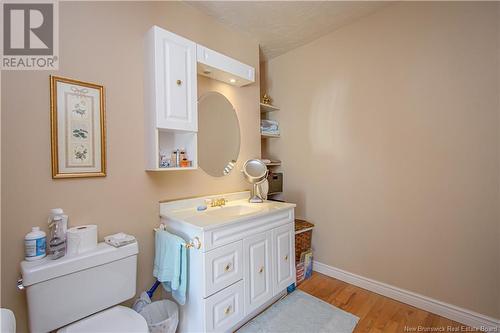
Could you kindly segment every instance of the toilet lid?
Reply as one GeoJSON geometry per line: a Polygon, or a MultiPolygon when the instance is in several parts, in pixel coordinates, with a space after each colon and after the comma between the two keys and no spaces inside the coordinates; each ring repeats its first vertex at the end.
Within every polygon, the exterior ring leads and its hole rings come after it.
{"type": "Polygon", "coordinates": [[[148,326],[146,321],[142,316],[132,309],[122,306],[116,306],[100,312],[62,328],[56,332],[61,333],[98,333],[129,332],[148,333],[148,326]]]}

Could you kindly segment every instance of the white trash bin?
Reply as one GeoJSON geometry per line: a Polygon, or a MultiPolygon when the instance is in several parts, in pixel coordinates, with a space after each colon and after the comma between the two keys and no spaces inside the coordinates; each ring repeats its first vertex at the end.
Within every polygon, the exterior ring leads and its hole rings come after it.
{"type": "Polygon", "coordinates": [[[150,333],[175,333],[178,325],[179,317],[178,308],[177,304],[169,300],[162,300],[153,302],[145,306],[141,309],[139,313],[146,319],[149,329],[150,333]]]}

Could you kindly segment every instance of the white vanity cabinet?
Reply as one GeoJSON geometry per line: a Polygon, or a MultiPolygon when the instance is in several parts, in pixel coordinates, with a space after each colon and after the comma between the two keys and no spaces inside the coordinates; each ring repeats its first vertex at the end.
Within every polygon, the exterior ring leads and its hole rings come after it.
{"type": "Polygon", "coordinates": [[[286,288],[295,281],[294,248],[294,204],[273,202],[266,202],[262,204],[248,204],[249,192],[242,192],[245,199],[239,201],[241,193],[232,194],[236,200],[232,200],[230,194],[227,207],[208,208],[206,212],[196,212],[196,208],[199,203],[190,199],[161,204],[160,209],[161,219],[168,231],[176,234],[187,240],[198,239],[200,248],[189,248],[188,253],[188,287],[186,304],[180,307],[180,319],[178,332],[232,332],[286,293],[286,288]],[[254,214],[239,215],[234,217],[224,215],[224,211],[242,211],[256,209],[254,214]],[[194,208],[187,208],[186,203],[193,202],[194,208]]]}

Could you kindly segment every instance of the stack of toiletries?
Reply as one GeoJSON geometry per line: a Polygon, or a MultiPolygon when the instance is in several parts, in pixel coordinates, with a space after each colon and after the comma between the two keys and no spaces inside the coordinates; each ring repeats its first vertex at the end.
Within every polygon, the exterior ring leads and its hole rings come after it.
{"type": "Polygon", "coordinates": [[[68,217],[61,208],[56,208],[50,210],[48,221],[48,240],[45,232],[38,227],[33,227],[31,232],[26,235],[24,240],[25,250],[25,260],[30,261],[38,260],[47,257],[50,259],[55,260],[67,255],[76,255],[93,249],[97,247],[97,225],[87,225],[68,228],[68,217]]]}
{"type": "MultiPolygon", "coordinates": [[[[35,261],[46,257],[53,260],[58,259],[66,255],[70,256],[77,255],[93,250],[98,246],[97,235],[97,225],[84,225],[68,228],[68,217],[61,208],[51,209],[48,220],[49,235],[48,240],[45,232],[38,227],[32,227],[32,231],[27,234],[24,239],[25,251],[25,261],[35,261]]],[[[105,236],[106,243],[115,247],[121,247],[136,242],[135,237],[121,232],[116,234],[105,236]]]]}
{"type": "Polygon", "coordinates": [[[280,134],[279,129],[279,125],[277,121],[273,120],[261,119],[261,134],[266,135],[279,136],[280,134]]]}
{"type": "Polygon", "coordinates": [[[66,253],[66,236],[68,220],[68,217],[61,208],[55,208],[50,211],[48,220],[49,236],[48,245],[47,242],[46,233],[38,227],[32,227],[32,231],[26,235],[24,240],[25,250],[25,260],[30,261],[38,260],[46,257],[48,249],[49,257],[54,260],[64,256],[66,253]]]}
{"type": "Polygon", "coordinates": [[[160,155],[160,163],[159,167],[162,168],[170,168],[189,167],[191,166],[191,162],[188,158],[185,149],[175,149],[170,155],[170,156],[165,152],[161,152],[160,155]]]}

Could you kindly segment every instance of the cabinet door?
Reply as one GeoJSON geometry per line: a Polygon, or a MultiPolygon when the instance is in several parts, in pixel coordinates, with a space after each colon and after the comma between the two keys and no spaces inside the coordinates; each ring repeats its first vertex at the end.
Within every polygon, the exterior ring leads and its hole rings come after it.
{"type": "Polygon", "coordinates": [[[245,315],[247,315],[273,297],[272,278],[272,260],[271,231],[245,238],[243,244],[244,249],[245,271],[245,315]]]}
{"type": "Polygon", "coordinates": [[[294,231],[293,224],[288,224],[272,230],[273,235],[274,253],[273,258],[275,263],[274,276],[274,293],[275,295],[285,289],[291,284],[295,282],[295,272],[294,237],[294,231]]]}
{"type": "Polygon", "coordinates": [[[197,77],[196,62],[196,44],[189,40],[176,35],[158,27],[155,27],[154,35],[155,53],[155,86],[156,124],[158,128],[163,129],[185,130],[190,131],[197,131],[197,85],[196,81],[197,77]]]}

